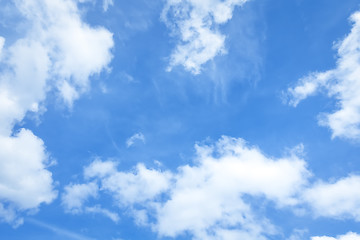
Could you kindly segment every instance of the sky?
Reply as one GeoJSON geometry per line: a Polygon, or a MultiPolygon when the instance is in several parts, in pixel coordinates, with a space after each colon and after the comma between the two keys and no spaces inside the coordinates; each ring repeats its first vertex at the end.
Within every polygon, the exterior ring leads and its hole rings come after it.
{"type": "Polygon", "coordinates": [[[163,0],[155,1],[79,0],[0,0],[0,239],[59,240],[134,240],[138,239],[219,240],[360,240],[360,3],[356,0],[163,0]]]}

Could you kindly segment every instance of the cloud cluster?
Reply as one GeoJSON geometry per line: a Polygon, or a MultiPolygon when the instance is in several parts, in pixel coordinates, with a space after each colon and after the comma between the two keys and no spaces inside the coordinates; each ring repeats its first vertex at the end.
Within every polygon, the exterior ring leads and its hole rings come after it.
{"type": "Polygon", "coordinates": [[[5,38],[0,37],[0,59],[2,67],[0,74],[0,178],[0,219],[11,223],[18,222],[15,212],[37,209],[41,203],[49,203],[56,197],[56,193],[53,189],[53,182],[51,174],[47,169],[49,157],[45,150],[44,143],[29,130],[23,129],[13,132],[13,126],[22,121],[29,111],[40,115],[45,109],[45,101],[47,93],[53,89],[57,90],[60,97],[67,106],[71,107],[75,99],[89,87],[89,77],[94,74],[99,73],[106,67],[112,58],[111,49],[113,45],[112,33],[101,27],[94,28],[83,22],[76,1],[72,0],[15,0],[11,3],[19,18],[19,25],[23,30],[19,38],[7,43],[5,38]]]}
{"type": "Polygon", "coordinates": [[[168,70],[171,70],[174,66],[181,65],[187,70],[198,75],[201,71],[201,66],[218,55],[226,53],[224,44],[225,40],[225,36],[221,34],[218,29],[220,25],[225,23],[231,19],[234,8],[242,5],[249,0],[205,0],[201,1],[195,0],[167,0],[161,16],[162,19],[175,36],[179,38],[179,42],[172,54],[171,53],[170,62],[168,70]]]}
{"type": "Polygon", "coordinates": [[[338,52],[338,56],[336,68],[323,72],[318,72],[312,73],[300,80],[297,86],[287,89],[290,96],[289,103],[294,106],[307,97],[315,94],[321,90],[327,91],[329,97],[334,97],[337,101],[336,105],[338,109],[331,113],[327,113],[321,114],[319,124],[330,128],[332,132],[332,137],[338,137],[356,140],[360,140],[360,60],[360,51],[359,47],[360,43],[360,12],[355,12],[350,18],[353,23],[351,31],[343,40],[336,44],[338,52]]]}
{"type": "MultiPolygon", "coordinates": [[[[148,168],[140,164],[130,171],[119,171],[117,162],[111,161],[103,161],[97,159],[84,169],[84,184],[69,184],[65,189],[62,200],[66,210],[71,206],[75,206],[75,210],[88,208],[86,202],[92,197],[100,198],[102,194],[109,194],[120,209],[131,213],[137,225],[150,227],[161,236],[174,238],[188,233],[195,239],[269,239],[270,235],[280,236],[282,230],[269,221],[265,212],[258,209],[258,205],[293,211],[295,215],[300,211],[305,214],[315,217],[324,217],[336,219],[351,219],[360,222],[360,176],[353,175],[334,181],[310,181],[312,175],[308,169],[305,161],[299,157],[302,153],[302,146],[297,147],[281,158],[268,157],[256,147],[250,146],[243,140],[224,136],[212,145],[196,145],[196,157],[193,165],[179,166],[176,172],[164,170],[148,168]]],[[[357,239],[353,233],[341,237],[338,239],[357,239]]],[[[315,237],[312,239],[323,239],[323,237],[315,237]]],[[[295,235],[290,238],[299,239],[295,235]]]]}
{"type": "MultiPolygon", "coordinates": [[[[256,212],[256,206],[246,199],[253,198],[264,203],[273,202],[278,208],[293,206],[299,203],[298,194],[307,182],[309,174],[304,161],[294,154],[278,159],[266,157],[259,149],[247,145],[244,140],[227,137],[223,137],[214,145],[196,146],[197,156],[194,166],[185,165],[178,168],[177,172],[164,171],[146,168],[143,164],[139,164],[130,172],[118,171],[116,162],[96,160],[84,169],[85,184],[91,185],[94,181],[98,182],[100,192],[110,194],[120,208],[130,208],[137,224],[150,226],[161,236],[175,237],[185,233],[190,233],[194,239],[267,239],[266,235],[277,234],[277,229],[267,219],[256,212]]],[[[74,202],[78,195],[71,196],[70,192],[77,190],[77,185],[70,184],[66,188],[63,198],[63,204],[66,206],[74,202]]],[[[85,191],[82,200],[89,195],[85,191]]]]}

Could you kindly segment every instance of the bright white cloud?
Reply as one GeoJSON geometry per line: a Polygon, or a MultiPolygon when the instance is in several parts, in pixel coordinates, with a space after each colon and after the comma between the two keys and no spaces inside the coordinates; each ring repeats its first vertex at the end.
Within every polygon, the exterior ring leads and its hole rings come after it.
{"type": "Polygon", "coordinates": [[[338,109],[331,113],[321,114],[319,123],[320,125],[327,126],[332,130],[332,137],[338,137],[360,140],[360,73],[360,51],[359,47],[360,43],[360,12],[355,12],[350,18],[353,23],[352,31],[341,41],[336,46],[338,53],[336,68],[324,72],[316,73],[312,73],[300,80],[297,86],[288,89],[290,96],[289,104],[296,106],[302,100],[311,95],[315,94],[321,90],[327,90],[329,97],[334,97],[337,101],[337,105],[338,109]]]}
{"type": "Polygon", "coordinates": [[[132,146],[136,141],[140,141],[144,143],[145,143],[145,136],[140,132],[141,133],[137,133],[132,136],[126,140],[126,145],[128,148],[132,146]]]}
{"type": "Polygon", "coordinates": [[[110,62],[112,55],[110,50],[113,46],[112,34],[106,29],[99,27],[93,28],[81,20],[81,16],[75,1],[69,0],[44,0],[40,1],[30,0],[17,0],[16,3],[20,11],[28,20],[32,24],[27,39],[31,39],[44,47],[48,55],[52,61],[48,69],[52,81],[58,79],[58,83],[61,87],[64,80],[80,93],[88,88],[89,78],[93,74],[101,72],[110,62]]]}
{"type": "Polygon", "coordinates": [[[7,136],[11,135],[12,128],[15,123],[21,121],[24,117],[27,111],[36,111],[39,109],[32,107],[38,105],[45,98],[46,84],[46,80],[48,77],[48,69],[50,64],[50,60],[46,48],[37,42],[27,39],[21,39],[5,50],[5,64],[9,64],[9,68],[0,74],[0,124],[0,134],[7,136]],[[35,58],[32,56],[38,56],[35,58]]]}
{"type": "Polygon", "coordinates": [[[218,29],[219,25],[224,24],[232,18],[232,14],[235,7],[242,5],[249,0],[205,0],[201,1],[197,0],[167,0],[167,1],[162,13],[162,19],[175,36],[179,37],[179,42],[172,54],[170,58],[169,70],[178,65],[182,65],[186,70],[190,71],[194,74],[199,74],[201,71],[201,66],[218,55],[226,53],[224,44],[225,40],[225,36],[221,34],[218,29]]]}
{"type": "Polygon", "coordinates": [[[28,112],[42,113],[47,93],[52,89],[56,89],[66,105],[71,107],[74,100],[89,88],[89,78],[105,69],[112,58],[111,49],[113,45],[112,34],[106,29],[99,27],[94,28],[83,22],[75,0],[14,0],[12,4],[22,18],[18,22],[25,30],[22,36],[9,45],[4,46],[4,38],[0,36],[0,45],[2,70],[0,74],[0,176],[0,191],[1,219],[9,223],[12,218],[15,225],[19,222],[16,216],[18,211],[25,211],[31,209],[37,209],[41,203],[50,203],[55,197],[57,193],[53,190],[51,173],[45,168],[49,157],[45,150],[44,143],[29,130],[23,129],[14,134],[13,129],[14,125],[22,121],[28,112]]]}
{"type": "Polygon", "coordinates": [[[263,197],[274,202],[279,206],[293,205],[297,203],[295,196],[305,183],[308,175],[305,162],[294,155],[287,158],[274,159],[264,156],[259,149],[247,146],[244,140],[224,137],[214,146],[197,146],[198,166],[184,166],[179,168],[179,172],[176,176],[176,181],[170,192],[170,199],[158,210],[157,217],[158,222],[156,228],[161,235],[168,236],[174,236],[190,230],[197,239],[237,239],[241,238],[252,239],[265,239],[264,234],[275,233],[275,230],[266,219],[259,218],[253,213],[251,205],[243,200],[242,195],[246,194],[255,197],[263,197]],[[235,231],[229,229],[237,228],[242,226],[235,231]]]}
{"type": "Polygon", "coordinates": [[[357,234],[352,232],[350,232],[344,235],[339,236],[335,238],[333,237],[323,236],[319,237],[321,236],[312,237],[311,240],[360,240],[360,235],[357,234]]]}
{"type": "Polygon", "coordinates": [[[120,208],[131,209],[137,225],[149,225],[161,236],[175,237],[186,232],[191,234],[195,239],[267,239],[266,235],[276,234],[278,229],[265,218],[258,215],[251,204],[244,200],[243,196],[254,197],[264,202],[273,201],[278,208],[299,204],[297,195],[307,182],[309,174],[305,162],[294,154],[278,159],[266,157],[259,149],[247,145],[244,140],[227,137],[223,137],[214,145],[196,146],[197,153],[196,164],[192,166],[187,165],[179,167],[177,172],[162,171],[148,168],[140,164],[131,172],[113,171],[116,164],[110,161],[101,162],[97,160],[84,170],[85,179],[92,181],[91,177],[100,181],[100,188],[104,193],[111,194],[118,203],[120,208]]]}
{"type": "Polygon", "coordinates": [[[321,216],[335,218],[352,218],[356,220],[356,221],[360,221],[360,176],[353,175],[339,180],[333,183],[319,182],[309,189],[304,193],[304,198],[307,203],[312,207],[316,216],[321,216]]]}
{"type": "Polygon", "coordinates": [[[22,220],[16,217],[15,210],[22,210],[37,209],[41,203],[49,203],[58,195],[53,189],[52,173],[45,169],[48,159],[42,140],[33,135],[31,131],[22,128],[15,136],[8,137],[0,136],[0,203],[2,210],[0,214],[0,219],[3,218],[7,222],[16,224],[22,220]],[[4,209],[5,203],[10,209],[4,209]]]}

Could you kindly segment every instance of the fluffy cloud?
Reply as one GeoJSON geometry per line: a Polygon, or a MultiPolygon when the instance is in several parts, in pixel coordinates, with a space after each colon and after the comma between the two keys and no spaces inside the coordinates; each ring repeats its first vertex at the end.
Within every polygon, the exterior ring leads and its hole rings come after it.
{"type": "Polygon", "coordinates": [[[232,18],[232,13],[234,8],[243,4],[249,0],[205,0],[201,1],[195,0],[168,0],[162,12],[162,19],[175,36],[179,37],[180,43],[177,45],[170,58],[169,70],[178,65],[183,65],[186,70],[190,71],[194,74],[199,74],[201,70],[201,66],[218,55],[226,53],[224,45],[225,40],[225,36],[220,33],[218,29],[219,25],[224,24],[232,18]]]}
{"type": "Polygon", "coordinates": [[[335,218],[352,218],[356,220],[356,221],[360,221],[360,176],[353,175],[339,180],[333,183],[319,182],[309,189],[305,191],[304,196],[305,201],[309,203],[313,210],[316,216],[321,216],[335,218]]]}
{"type": "Polygon", "coordinates": [[[338,236],[337,238],[324,236],[318,237],[320,236],[312,237],[311,240],[360,240],[360,235],[357,234],[352,232],[350,232],[344,235],[338,236]]]}
{"type": "Polygon", "coordinates": [[[53,190],[51,173],[46,169],[49,157],[45,150],[44,143],[29,130],[22,129],[14,133],[13,126],[22,121],[28,112],[40,113],[45,110],[44,103],[47,93],[53,89],[57,89],[60,97],[67,106],[71,107],[74,100],[89,88],[89,77],[102,71],[108,64],[112,58],[111,49],[113,45],[112,33],[101,27],[94,28],[83,22],[77,4],[76,0],[13,0],[13,8],[19,18],[19,26],[24,29],[20,37],[4,47],[4,38],[0,36],[0,59],[2,67],[0,74],[0,176],[0,204],[1,208],[0,218],[7,222],[13,222],[20,223],[17,219],[17,212],[38,208],[41,203],[50,203],[55,197],[57,193],[53,190]]]}
{"type": "Polygon", "coordinates": [[[135,169],[129,172],[116,171],[116,163],[109,161],[102,162],[97,160],[84,169],[84,175],[88,182],[96,180],[100,182],[100,190],[112,195],[120,208],[130,208],[137,224],[142,225],[148,225],[161,236],[175,237],[184,233],[189,233],[196,239],[267,239],[266,235],[277,234],[277,229],[267,219],[257,214],[253,205],[246,198],[255,198],[265,203],[271,201],[279,208],[298,204],[297,195],[307,182],[309,174],[305,162],[294,154],[278,159],[266,157],[259,149],[247,145],[244,140],[227,137],[223,137],[214,145],[196,146],[197,156],[194,166],[185,165],[178,168],[177,172],[172,172],[146,168],[143,164],[138,164],[135,169]]]}
{"type": "Polygon", "coordinates": [[[85,201],[90,197],[96,197],[98,193],[98,185],[94,182],[89,182],[91,183],[83,184],[73,184],[65,187],[65,192],[62,196],[62,203],[67,211],[75,213],[81,212],[82,211],[82,207],[85,201]]]}
{"type": "Polygon", "coordinates": [[[350,18],[353,23],[352,31],[341,41],[336,46],[338,53],[336,68],[324,72],[316,73],[312,73],[300,80],[297,86],[287,89],[290,96],[290,104],[296,106],[302,100],[311,95],[315,94],[321,90],[327,91],[330,97],[334,97],[337,101],[337,105],[338,109],[331,113],[321,114],[319,123],[320,125],[327,126],[332,130],[332,137],[339,137],[358,140],[360,139],[360,77],[360,51],[359,47],[360,43],[360,12],[355,12],[350,18]]]}
{"type": "MultiPolygon", "coordinates": [[[[76,91],[80,93],[88,88],[89,80],[90,76],[101,71],[107,66],[111,59],[112,55],[110,50],[113,46],[112,34],[107,30],[101,27],[93,28],[81,20],[81,16],[75,1],[71,0],[44,0],[40,1],[32,0],[17,0],[16,3],[20,11],[28,20],[31,26],[27,39],[30,39],[43,47],[47,55],[51,60],[49,68],[44,67],[50,75],[50,80],[57,81],[52,83],[58,87],[62,93],[63,84],[66,83],[76,91]]],[[[71,105],[74,99],[67,94],[62,95],[67,104],[71,105]]]]}
{"type": "Polygon", "coordinates": [[[57,195],[52,186],[52,174],[46,169],[46,165],[48,158],[42,140],[33,135],[31,131],[22,128],[15,136],[9,137],[0,136],[0,205],[2,209],[0,212],[0,218],[7,222],[17,225],[22,218],[17,218],[15,210],[20,210],[37,209],[41,203],[50,203],[57,195]]]}
{"type": "Polygon", "coordinates": [[[171,176],[169,172],[162,172],[152,169],[148,169],[142,164],[138,164],[133,172],[125,173],[127,172],[116,172],[106,177],[101,179],[102,184],[101,188],[112,193],[121,205],[126,205],[145,202],[148,200],[152,199],[170,188],[169,180],[171,176]]]}
{"type": "Polygon", "coordinates": [[[264,239],[263,234],[274,234],[275,230],[267,220],[257,217],[252,210],[252,206],[241,197],[247,195],[254,197],[262,197],[276,203],[279,207],[293,205],[297,202],[295,198],[297,192],[306,182],[308,174],[304,161],[293,155],[286,158],[274,159],[264,156],[259,149],[247,146],[244,140],[224,137],[214,146],[197,146],[198,166],[181,166],[175,177],[176,181],[169,194],[170,198],[163,205],[157,214],[157,224],[156,228],[161,235],[170,236],[175,236],[189,230],[198,239],[237,239],[241,238],[256,239],[264,239]]]}

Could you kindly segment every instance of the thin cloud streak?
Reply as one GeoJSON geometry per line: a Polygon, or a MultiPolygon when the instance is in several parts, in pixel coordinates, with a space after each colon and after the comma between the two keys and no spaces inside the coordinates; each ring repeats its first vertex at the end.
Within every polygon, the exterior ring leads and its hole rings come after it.
{"type": "Polygon", "coordinates": [[[32,224],[46,229],[51,231],[60,236],[66,237],[67,239],[82,240],[95,240],[94,238],[90,238],[73,232],[69,231],[65,229],[60,228],[50,224],[45,223],[41,221],[34,219],[30,218],[25,221],[32,224]]]}

